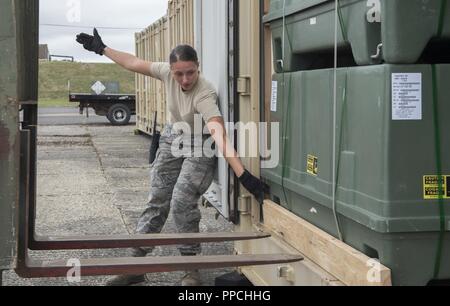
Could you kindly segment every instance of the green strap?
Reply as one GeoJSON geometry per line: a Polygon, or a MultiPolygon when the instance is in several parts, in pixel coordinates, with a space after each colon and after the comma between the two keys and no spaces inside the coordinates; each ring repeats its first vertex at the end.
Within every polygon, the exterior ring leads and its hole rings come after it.
{"type": "Polygon", "coordinates": [[[435,137],[435,144],[436,164],[438,179],[439,208],[440,220],[440,232],[435,262],[434,278],[438,280],[440,272],[444,239],[444,237],[446,228],[445,223],[445,211],[443,193],[444,192],[442,178],[443,180],[442,169],[441,144],[439,113],[439,107],[438,103],[439,101],[437,81],[437,77],[436,66],[432,64],[432,74],[433,96],[434,123],[435,137]]]}
{"type": "Polygon", "coordinates": [[[344,123],[344,118],[346,113],[347,107],[347,91],[348,75],[346,72],[345,78],[344,89],[342,97],[343,104],[342,107],[340,126],[339,140],[338,151],[336,179],[335,194],[337,195],[339,183],[340,173],[341,158],[342,148],[343,139],[344,123]]]}
{"type": "Polygon", "coordinates": [[[286,105],[286,108],[284,112],[285,124],[283,130],[283,152],[282,183],[282,187],[285,199],[287,205],[291,210],[291,207],[287,195],[286,191],[285,184],[286,173],[288,165],[288,155],[290,152],[290,143],[291,143],[289,135],[288,135],[291,130],[290,109],[292,98],[292,76],[289,80],[287,106],[285,103],[282,105],[286,105]]]}
{"type": "MultiPolygon", "coordinates": [[[[291,129],[289,112],[291,104],[292,96],[292,78],[290,78],[288,88],[288,97],[287,106],[284,102],[282,106],[286,106],[286,109],[283,108],[282,113],[285,120],[282,134],[283,142],[283,150],[282,173],[282,188],[287,206],[291,208],[288,197],[286,192],[285,183],[286,173],[288,165],[287,161],[288,159],[288,154],[290,150],[290,143],[289,139],[288,134],[291,129]]],[[[283,76],[283,102],[285,97],[285,92],[284,90],[286,85],[285,78],[285,74],[286,72],[284,68],[284,64],[285,58],[283,58],[283,68],[282,72],[283,76]]],[[[283,25],[285,28],[285,32],[287,40],[292,51],[292,44],[288,29],[285,23],[283,25]]]]}
{"type": "MultiPolygon", "coordinates": [[[[345,120],[344,120],[347,109],[347,91],[348,75],[346,72],[344,87],[342,97],[342,107],[339,136],[337,159],[335,183],[335,185],[336,209],[337,207],[338,201],[337,199],[340,174],[341,166],[341,158],[343,139],[344,124],[345,120]]],[[[336,221],[337,223],[338,232],[341,233],[341,237],[344,242],[344,238],[340,228],[339,218],[338,220],[338,217],[336,221]]]]}
{"type": "Polygon", "coordinates": [[[441,37],[443,33],[444,24],[445,18],[446,9],[447,5],[447,0],[441,0],[440,14],[439,18],[438,33],[438,37],[441,37]]]}
{"type": "MultiPolygon", "coordinates": [[[[338,6],[338,14],[340,26],[341,28],[342,36],[345,42],[348,42],[348,38],[347,31],[343,16],[341,7],[340,2],[341,1],[337,0],[338,6]]],[[[443,0],[445,1],[447,0],[443,0]]]]}

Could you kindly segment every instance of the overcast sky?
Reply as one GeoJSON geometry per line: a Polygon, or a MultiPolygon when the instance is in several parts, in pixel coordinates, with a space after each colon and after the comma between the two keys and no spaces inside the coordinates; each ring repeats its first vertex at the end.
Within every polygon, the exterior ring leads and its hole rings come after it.
{"type": "Polygon", "coordinates": [[[49,44],[50,54],[74,56],[76,61],[87,62],[110,62],[107,58],[86,51],[75,40],[77,34],[83,32],[92,34],[92,26],[97,27],[104,42],[107,46],[135,54],[134,33],[145,28],[166,14],[168,0],[40,0],[40,44],[49,44]],[[104,29],[100,27],[113,28],[122,28],[120,29],[104,29]]]}

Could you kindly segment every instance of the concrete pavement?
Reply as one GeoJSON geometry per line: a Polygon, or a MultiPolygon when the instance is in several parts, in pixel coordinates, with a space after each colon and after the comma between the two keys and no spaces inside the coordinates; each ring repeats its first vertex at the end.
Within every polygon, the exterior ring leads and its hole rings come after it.
{"type": "MultiPolygon", "coordinates": [[[[137,220],[145,207],[148,195],[149,181],[148,150],[151,141],[148,137],[134,135],[134,126],[116,127],[105,125],[95,125],[77,126],[40,126],[38,133],[38,164],[37,233],[43,235],[104,235],[132,233],[137,220]]],[[[80,284],[69,284],[66,279],[43,279],[29,280],[21,279],[12,271],[4,272],[3,285],[39,285],[62,286],[72,285],[99,286],[103,285],[109,277],[83,277],[80,284]]],[[[128,250],[94,250],[82,251],[32,252],[33,257],[49,260],[57,259],[122,257],[128,254],[128,250]]],[[[212,232],[231,231],[232,225],[222,218],[215,220],[216,210],[202,207],[203,218],[200,229],[204,232],[212,232]]],[[[183,272],[161,273],[148,275],[149,282],[142,285],[173,286],[179,285],[183,272]]],[[[228,255],[233,253],[233,243],[204,245],[203,255],[228,255]]],[[[214,285],[214,278],[230,271],[230,269],[201,271],[204,285],[214,285]]],[[[162,247],[155,249],[154,256],[178,256],[177,247],[162,247]]],[[[175,232],[174,224],[171,216],[163,232],[175,232]]]]}

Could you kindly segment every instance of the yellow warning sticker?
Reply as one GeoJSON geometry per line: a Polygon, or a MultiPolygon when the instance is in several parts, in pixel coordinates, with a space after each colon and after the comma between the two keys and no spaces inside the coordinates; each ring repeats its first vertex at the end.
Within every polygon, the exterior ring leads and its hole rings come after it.
{"type": "MultiPolygon", "coordinates": [[[[435,175],[436,176],[424,176],[424,199],[427,200],[436,200],[440,198],[439,191],[439,177],[435,175]]],[[[442,190],[441,194],[442,198],[446,199],[450,199],[450,176],[442,176],[440,180],[441,180],[442,186],[442,190]]]]}
{"type": "Polygon", "coordinates": [[[318,158],[312,155],[308,155],[307,162],[307,173],[311,175],[317,176],[318,174],[318,158]]]}

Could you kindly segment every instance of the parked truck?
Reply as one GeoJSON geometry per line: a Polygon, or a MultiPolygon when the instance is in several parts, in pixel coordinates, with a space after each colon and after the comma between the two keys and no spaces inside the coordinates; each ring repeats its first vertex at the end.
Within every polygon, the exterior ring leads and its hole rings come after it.
{"type": "Polygon", "coordinates": [[[119,126],[126,125],[130,122],[131,116],[136,114],[136,100],[134,94],[101,94],[103,95],[80,93],[69,93],[69,101],[73,103],[79,103],[80,114],[83,114],[86,109],[86,115],[89,116],[89,108],[93,108],[97,116],[106,116],[112,125],[119,126]]]}

